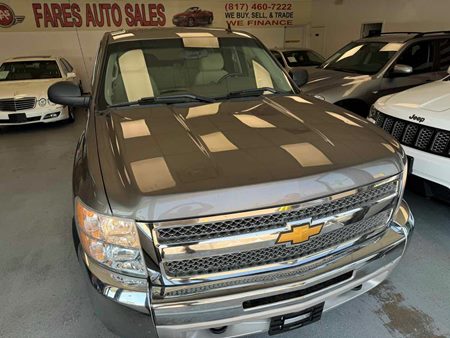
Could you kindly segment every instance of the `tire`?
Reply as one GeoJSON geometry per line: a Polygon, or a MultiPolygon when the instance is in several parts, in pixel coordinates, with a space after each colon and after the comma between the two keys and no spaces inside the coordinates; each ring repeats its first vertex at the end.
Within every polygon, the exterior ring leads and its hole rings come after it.
{"type": "Polygon", "coordinates": [[[193,18],[189,18],[188,21],[188,25],[189,27],[193,27],[195,26],[195,22],[193,18]]]}

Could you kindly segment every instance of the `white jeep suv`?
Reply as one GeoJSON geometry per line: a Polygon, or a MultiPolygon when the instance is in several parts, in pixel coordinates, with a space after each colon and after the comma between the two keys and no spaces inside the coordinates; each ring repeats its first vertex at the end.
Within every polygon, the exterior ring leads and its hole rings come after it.
{"type": "Polygon", "coordinates": [[[414,175],[435,183],[430,186],[434,195],[436,190],[445,191],[446,200],[450,190],[450,75],[446,78],[395,94],[382,97],[372,106],[368,119],[395,137],[402,145],[409,158],[410,163],[409,170],[414,175]]]}
{"type": "Polygon", "coordinates": [[[63,58],[59,57],[43,56],[37,56],[35,57],[18,57],[9,59],[0,64],[0,126],[36,123],[42,122],[45,123],[65,120],[74,121],[73,109],[67,106],[57,105],[49,100],[47,96],[47,91],[50,85],[62,80],[68,80],[80,86],[80,81],[69,62],[63,58]]]}

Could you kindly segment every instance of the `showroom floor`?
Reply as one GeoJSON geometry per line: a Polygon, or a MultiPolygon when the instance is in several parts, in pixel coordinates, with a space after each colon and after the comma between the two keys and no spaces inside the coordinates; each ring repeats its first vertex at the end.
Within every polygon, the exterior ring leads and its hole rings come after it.
{"type": "MultiPolygon", "coordinates": [[[[86,293],[72,244],[71,233],[71,175],[73,154],[77,138],[84,126],[84,114],[80,111],[75,125],[34,126],[0,129],[0,175],[1,179],[0,210],[1,217],[0,224],[0,337],[112,337],[94,315],[86,293]]],[[[388,281],[370,293],[325,314],[320,322],[283,336],[292,338],[297,337],[450,337],[450,207],[407,192],[406,199],[410,204],[416,219],[416,231],[408,253],[388,281]]]]}

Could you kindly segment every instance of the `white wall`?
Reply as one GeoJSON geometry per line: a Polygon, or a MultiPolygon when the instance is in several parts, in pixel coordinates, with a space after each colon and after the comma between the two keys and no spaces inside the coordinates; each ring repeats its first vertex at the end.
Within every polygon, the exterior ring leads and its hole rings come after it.
{"type": "Polygon", "coordinates": [[[325,56],[329,56],[350,41],[360,37],[361,27],[362,23],[383,22],[383,31],[419,31],[450,30],[450,0],[312,0],[311,27],[325,26],[325,56]]]}

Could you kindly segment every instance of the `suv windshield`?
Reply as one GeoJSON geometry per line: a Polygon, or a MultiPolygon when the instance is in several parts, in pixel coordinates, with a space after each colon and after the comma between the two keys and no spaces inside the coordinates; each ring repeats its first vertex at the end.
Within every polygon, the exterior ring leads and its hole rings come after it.
{"type": "Polygon", "coordinates": [[[3,63],[0,67],[0,81],[34,80],[40,79],[44,79],[61,78],[61,74],[58,67],[56,61],[52,60],[50,61],[31,61],[11,62],[3,63]]]}
{"type": "Polygon", "coordinates": [[[317,66],[323,64],[324,60],[321,56],[311,51],[284,51],[283,54],[289,67],[294,67],[317,66]]]}
{"type": "Polygon", "coordinates": [[[182,100],[189,100],[194,97],[201,97],[203,101],[207,99],[217,99],[234,96],[239,92],[255,95],[268,94],[275,92],[282,93],[292,93],[293,89],[286,75],[269,54],[256,40],[248,38],[218,38],[211,36],[207,37],[184,37],[177,39],[169,39],[123,42],[110,45],[107,52],[106,61],[106,69],[103,76],[99,99],[99,108],[104,109],[109,106],[140,102],[162,102],[158,100],[149,100],[149,98],[159,98],[167,96],[176,97],[182,100]],[[260,90],[250,91],[259,88],[266,88],[271,90],[260,90]]]}
{"type": "Polygon", "coordinates": [[[339,71],[370,75],[379,72],[384,65],[389,61],[402,46],[402,43],[372,42],[352,42],[327,59],[321,68],[330,69],[339,71]]]}

